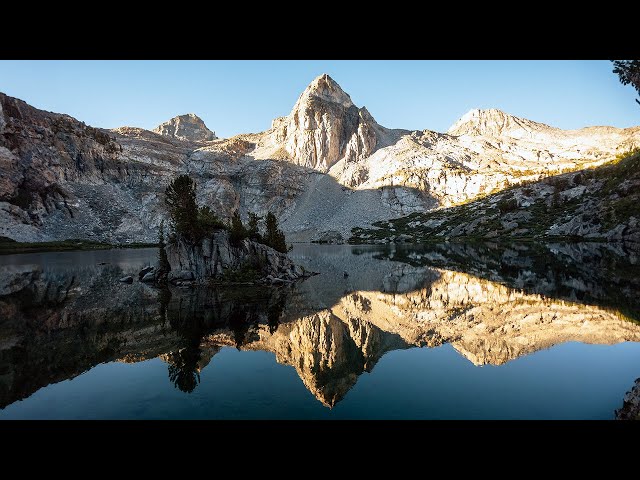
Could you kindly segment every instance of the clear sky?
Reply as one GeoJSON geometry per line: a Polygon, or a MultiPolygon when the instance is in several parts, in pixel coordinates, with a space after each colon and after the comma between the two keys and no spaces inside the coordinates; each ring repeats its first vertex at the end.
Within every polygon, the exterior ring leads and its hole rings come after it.
{"type": "Polygon", "coordinates": [[[261,61],[0,61],[0,91],[23,100],[41,109],[69,114],[93,126],[111,128],[127,125],[151,129],[171,117],[186,113],[196,113],[222,138],[240,133],[257,132],[269,128],[273,117],[287,115],[303,89],[318,75],[326,72],[337,81],[358,106],[365,106],[379,123],[390,128],[423,129],[446,131],[451,124],[471,108],[497,108],[512,114],[566,129],[595,125],[626,127],[640,125],[640,110],[633,87],[620,85],[609,61],[261,61]]]}

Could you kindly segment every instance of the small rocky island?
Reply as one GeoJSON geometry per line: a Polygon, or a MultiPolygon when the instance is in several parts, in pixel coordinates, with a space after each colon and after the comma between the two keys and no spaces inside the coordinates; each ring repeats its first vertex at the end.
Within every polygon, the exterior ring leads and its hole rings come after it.
{"type": "Polygon", "coordinates": [[[169,245],[167,249],[169,263],[171,267],[168,277],[168,281],[175,284],[193,281],[200,283],[209,281],[226,283],[235,282],[271,283],[286,283],[310,276],[303,267],[297,265],[284,253],[279,252],[273,248],[248,238],[243,239],[239,244],[233,244],[229,231],[223,230],[217,230],[209,237],[194,246],[182,240],[169,245]]]}
{"type": "MultiPolygon", "coordinates": [[[[209,207],[196,205],[196,184],[188,175],[180,175],[165,190],[165,202],[170,218],[170,231],[165,241],[164,224],[160,225],[158,265],[146,267],[139,272],[139,281],[164,285],[168,283],[178,286],[188,286],[196,284],[284,284],[308,277],[315,274],[294,263],[286,254],[291,249],[286,243],[284,233],[279,229],[276,216],[269,212],[264,220],[264,232],[260,227],[262,217],[250,212],[248,226],[244,225],[237,211],[228,224],[219,219],[209,207]]],[[[133,277],[125,277],[119,280],[125,283],[132,283],[133,277]]]]}

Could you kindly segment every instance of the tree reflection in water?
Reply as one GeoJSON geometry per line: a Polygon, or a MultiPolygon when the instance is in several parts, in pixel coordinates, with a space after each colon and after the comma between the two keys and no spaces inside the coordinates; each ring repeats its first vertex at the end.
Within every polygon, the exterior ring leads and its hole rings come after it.
{"type": "MultiPolygon", "coordinates": [[[[173,295],[169,289],[162,289],[159,295],[161,317],[182,339],[182,347],[163,355],[164,360],[169,364],[169,378],[176,388],[186,393],[192,393],[200,382],[200,372],[203,367],[201,343],[206,336],[220,330],[228,329],[232,332],[235,345],[238,350],[247,342],[252,328],[257,328],[260,323],[267,323],[272,334],[277,330],[281,316],[286,305],[287,294],[284,289],[263,288],[259,289],[197,290],[190,295],[173,295]]],[[[209,363],[206,358],[203,363],[209,363]]]]}
{"type": "Polygon", "coordinates": [[[198,363],[200,359],[201,353],[198,341],[190,345],[175,352],[171,352],[166,356],[169,363],[168,371],[170,381],[181,391],[187,393],[191,393],[197,386],[200,382],[200,375],[198,367],[198,363]]]}

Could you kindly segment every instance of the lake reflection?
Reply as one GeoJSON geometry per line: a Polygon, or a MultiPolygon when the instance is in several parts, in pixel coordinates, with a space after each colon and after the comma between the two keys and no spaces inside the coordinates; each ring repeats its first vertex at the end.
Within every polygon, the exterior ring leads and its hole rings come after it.
{"type": "Polygon", "coordinates": [[[322,274],[300,283],[281,287],[253,287],[162,291],[141,283],[123,284],[116,280],[155,261],[155,249],[29,254],[0,257],[0,418],[611,418],[640,372],[640,280],[637,255],[625,248],[593,244],[530,245],[502,247],[496,245],[370,246],[296,246],[291,255],[296,262],[322,274]]]}

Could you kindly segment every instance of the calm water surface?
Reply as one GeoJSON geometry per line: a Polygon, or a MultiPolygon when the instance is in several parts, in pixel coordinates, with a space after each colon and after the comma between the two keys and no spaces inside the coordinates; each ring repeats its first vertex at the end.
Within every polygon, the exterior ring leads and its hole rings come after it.
{"type": "Polygon", "coordinates": [[[592,244],[508,246],[295,246],[293,260],[320,274],[294,286],[254,287],[161,291],[137,281],[138,270],[156,259],[156,249],[26,254],[0,257],[0,419],[266,419],[611,419],[640,373],[640,278],[636,256],[623,248],[592,244]],[[130,286],[116,279],[131,273],[136,279],[130,286]]]}

